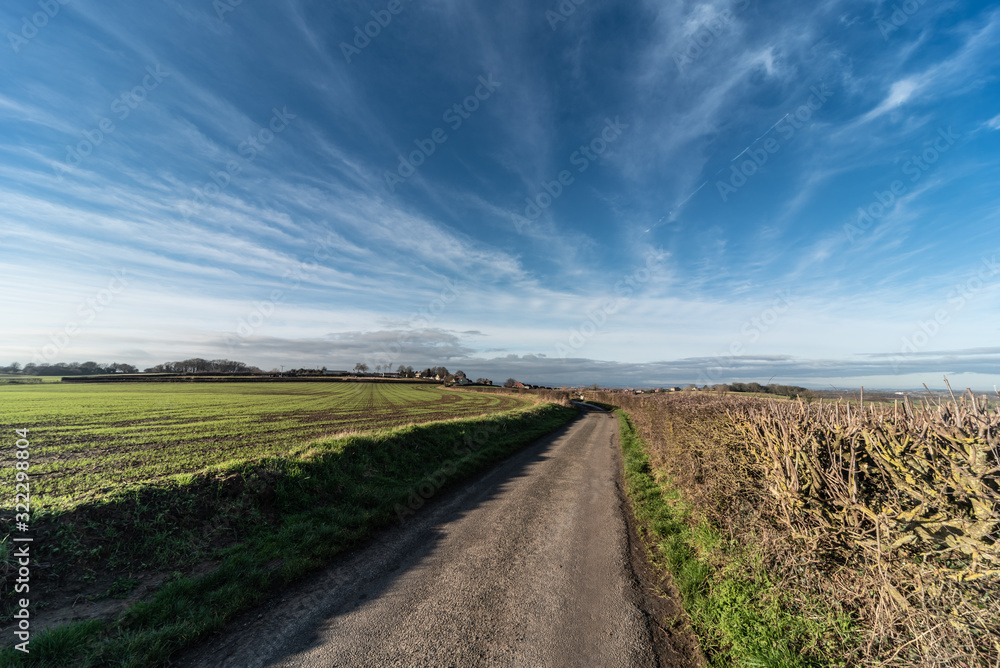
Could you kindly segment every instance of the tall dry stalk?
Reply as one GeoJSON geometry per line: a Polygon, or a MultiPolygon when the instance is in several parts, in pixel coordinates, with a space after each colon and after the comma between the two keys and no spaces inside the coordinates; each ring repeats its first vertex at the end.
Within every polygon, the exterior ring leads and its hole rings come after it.
{"type": "Polygon", "coordinates": [[[697,394],[638,396],[613,393],[594,398],[619,405],[630,413],[650,448],[653,461],[711,522],[738,541],[754,541],[768,551],[768,563],[779,576],[802,591],[830,598],[852,614],[867,636],[856,662],[871,665],[918,666],[1000,666],[1000,460],[997,439],[1000,411],[970,393],[943,404],[902,402],[894,404],[768,401],[728,395],[697,394]]]}

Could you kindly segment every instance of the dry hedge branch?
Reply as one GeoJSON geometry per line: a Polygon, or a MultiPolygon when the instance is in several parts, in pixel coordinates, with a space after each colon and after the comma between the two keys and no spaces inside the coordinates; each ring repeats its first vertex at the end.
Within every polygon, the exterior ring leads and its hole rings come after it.
{"type": "Polygon", "coordinates": [[[689,394],[640,396],[608,393],[597,398],[628,410],[651,450],[651,459],[709,520],[739,541],[754,541],[767,547],[769,566],[794,585],[826,596],[835,595],[868,633],[860,664],[902,666],[1000,666],[1000,459],[997,438],[1000,410],[970,392],[945,403],[895,404],[770,401],[729,395],[689,394]]]}

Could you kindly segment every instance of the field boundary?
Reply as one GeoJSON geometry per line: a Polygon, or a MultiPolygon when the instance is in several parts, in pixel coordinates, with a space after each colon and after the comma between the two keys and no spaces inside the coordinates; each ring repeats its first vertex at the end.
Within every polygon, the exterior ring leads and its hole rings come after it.
{"type": "Polygon", "coordinates": [[[271,382],[370,383],[408,384],[429,385],[443,385],[443,382],[430,379],[390,378],[371,378],[348,376],[303,375],[299,376],[271,375],[169,374],[126,374],[122,375],[74,376],[62,376],[60,383],[161,383],[184,382],[225,383],[242,382],[246,383],[271,382]]]}

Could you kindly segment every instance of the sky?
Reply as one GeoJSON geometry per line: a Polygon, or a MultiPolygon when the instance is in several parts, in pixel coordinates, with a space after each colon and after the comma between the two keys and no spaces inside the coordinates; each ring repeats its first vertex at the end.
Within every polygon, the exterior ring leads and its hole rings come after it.
{"type": "Polygon", "coordinates": [[[192,357],[236,359],[263,368],[443,365],[470,375],[551,385],[656,386],[748,381],[842,388],[942,388],[945,374],[955,387],[989,390],[1000,383],[1000,7],[994,3],[858,0],[817,2],[618,0],[370,1],[242,0],[11,0],[0,6],[0,364],[99,361],[148,366],[192,357]]]}

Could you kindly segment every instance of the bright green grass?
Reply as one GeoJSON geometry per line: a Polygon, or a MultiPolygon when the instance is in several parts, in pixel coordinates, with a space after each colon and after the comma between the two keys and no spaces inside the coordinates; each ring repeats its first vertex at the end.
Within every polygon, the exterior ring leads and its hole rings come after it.
{"type": "Polygon", "coordinates": [[[11,447],[0,447],[0,469],[12,469],[14,429],[29,428],[33,510],[69,508],[82,501],[175,474],[200,471],[217,466],[289,454],[322,437],[421,422],[496,413],[527,404],[513,397],[451,391],[435,386],[383,383],[233,383],[151,383],[0,385],[0,439],[9,439],[11,447]]]}

